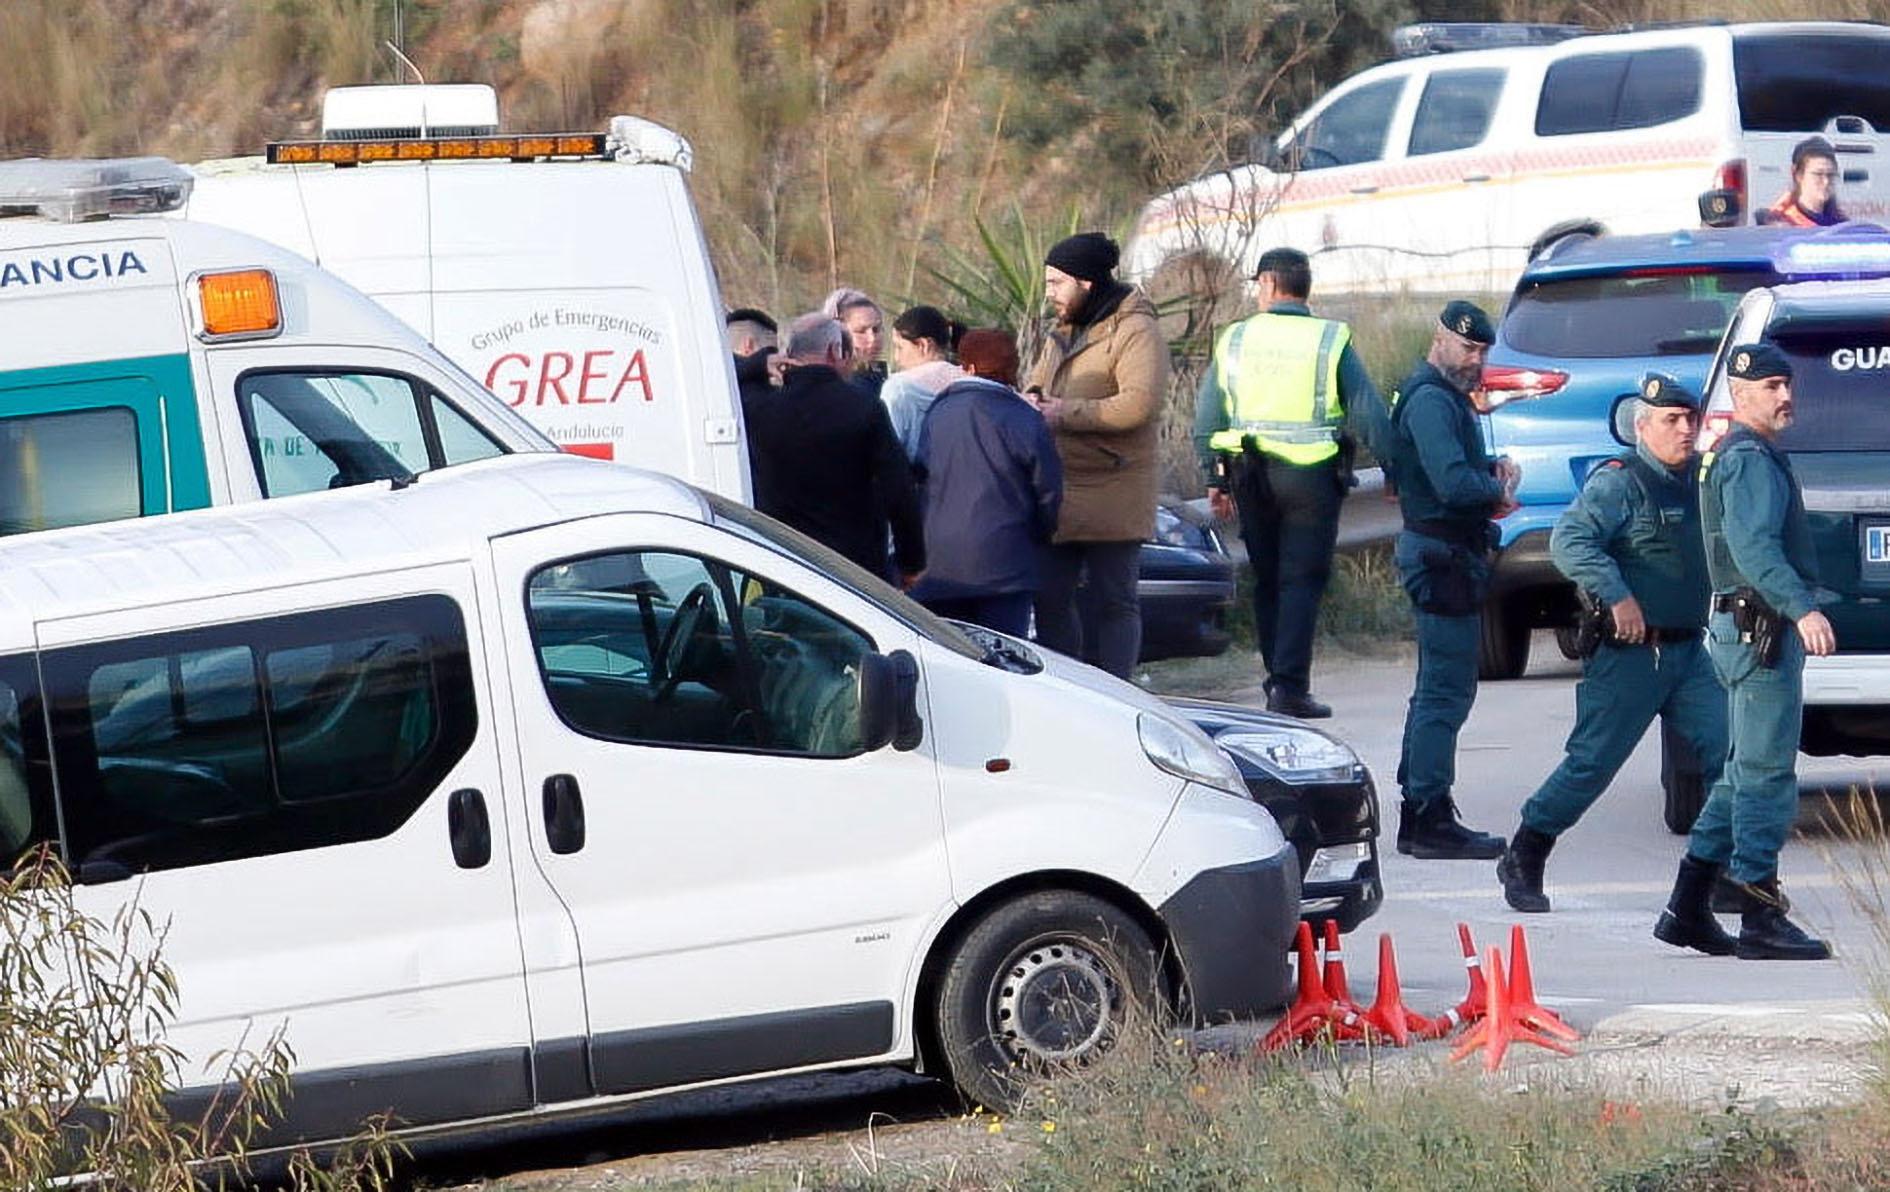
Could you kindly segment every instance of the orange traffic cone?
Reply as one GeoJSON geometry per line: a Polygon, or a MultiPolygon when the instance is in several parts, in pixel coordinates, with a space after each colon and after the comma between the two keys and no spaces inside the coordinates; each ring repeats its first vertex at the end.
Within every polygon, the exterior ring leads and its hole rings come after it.
{"type": "Polygon", "coordinates": [[[1322,981],[1311,926],[1303,921],[1298,926],[1295,942],[1298,989],[1297,997],[1284,1016],[1260,1041],[1259,1051],[1270,1052],[1314,1037],[1335,1020],[1334,1005],[1322,981]]]}
{"type": "Polygon", "coordinates": [[[1571,1056],[1574,1051],[1564,1043],[1541,1033],[1518,1019],[1516,1008],[1511,1001],[1511,980],[1505,974],[1501,952],[1492,945],[1485,972],[1488,1001],[1486,1016],[1460,1037],[1449,1058],[1455,1063],[1474,1051],[1483,1049],[1485,1071],[1493,1072],[1500,1068],[1510,1042],[1528,1043],[1571,1056]]]}
{"type": "Polygon", "coordinates": [[[1324,923],[1322,983],[1327,996],[1331,1000],[1335,1038],[1355,1040],[1363,1037],[1363,1009],[1357,1005],[1351,994],[1344,964],[1342,944],[1336,921],[1328,918],[1324,923]]]}
{"type": "Polygon", "coordinates": [[[1508,1003],[1510,1013],[1517,1021],[1530,1028],[1571,1041],[1579,1039],[1581,1033],[1569,1026],[1554,1012],[1537,1003],[1524,928],[1518,923],[1512,927],[1510,943],[1508,1003]]]}
{"type": "Polygon", "coordinates": [[[1376,998],[1370,1009],[1364,1012],[1362,1021],[1367,1034],[1387,1037],[1398,1047],[1408,1046],[1413,1037],[1424,1038],[1434,1025],[1431,1019],[1410,1010],[1404,1006],[1391,935],[1381,932],[1379,939],[1379,957],[1376,998]]]}
{"type": "Polygon", "coordinates": [[[1488,986],[1478,960],[1468,924],[1460,922],[1457,927],[1468,978],[1468,991],[1464,1000],[1431,1020],[1431,1028],[1422,1038],[1441,1038],[1460,1026],[1475,1023],[1486,1015],[1488,1003],[1488,986]]]}

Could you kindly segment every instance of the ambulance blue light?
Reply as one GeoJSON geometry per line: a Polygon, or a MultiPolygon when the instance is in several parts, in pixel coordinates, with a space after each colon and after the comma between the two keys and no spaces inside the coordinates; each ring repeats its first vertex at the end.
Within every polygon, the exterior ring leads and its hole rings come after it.
{"type": "Polygon", "coordinates": [[[0,215],[34,215],[61,222],[77,222],[115,215],[156,213],[180,209],[187,202],[195,179],[186,171],[164,157],[143,157],[116,159],[28,159],[0,162],[0,215]]]}

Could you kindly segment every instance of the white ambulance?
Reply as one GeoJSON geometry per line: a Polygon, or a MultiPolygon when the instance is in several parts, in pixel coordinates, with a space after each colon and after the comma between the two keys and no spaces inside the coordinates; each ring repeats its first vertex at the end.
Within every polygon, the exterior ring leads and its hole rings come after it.
{"type": "Polygon", "coordinates": [[[13,534],[387,480],[404,482],[433,469],[505,453],[554,450],[547,439],[381,307],[296,255],[227,229],[159,217],[184,203],[193,179],[170,161],[0,162],[0,534],[13,534]]]}
{"type": "Polygon", "coordinates": [[[84,909],[107,918],[133,899],[163,925],[179,998],[167,1039],[183,1052],[182,1080],[207,1096],[214,1053],[283,1028],[296,1057],[286,1125],[271,1138],[334,1138],[387,1111],[406,1129],[488,1128],[657,1092],[782,1072],[877,1064],[925,1065],[992,1106],[1009,1099],[1017,1073],[1082,1060],[1105,1048],[1131,1006],[1179,998],[1203,1020],[1268,1011],[1288,995],[1286,948],[1298,918],[1299,857],[1226,755],[1177,711],[1102,672],[987,632],[950,626],[836,555],[740,505],[646,471],[548,452],[487,460],[391,484],[0,541],[0,854],[50,842],[69,862],[84,909]]]}
{"type": "Polygon", "coordinates": [[[721,296],[686,182],[693,151],[680,135],[636,117],[616,116],[605,133],[500,136],[496,94],[484,84],[336,88],[325,95],[321,139],[270,145],[264,157],[203,164],[183,215],[255,234],[319,264],[387,307],[567,451],[653,468],[739,501],[750,498],[749,475],[730,356],[724,344],[721,296]]]}

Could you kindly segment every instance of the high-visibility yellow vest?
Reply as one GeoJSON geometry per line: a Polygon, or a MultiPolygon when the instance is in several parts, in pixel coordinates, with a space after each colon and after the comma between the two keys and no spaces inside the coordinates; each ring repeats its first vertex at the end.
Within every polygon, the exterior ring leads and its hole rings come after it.
{"type": "Polygon", "coordinates": [[[1338,432],[1343,418],[1338,382],[1340,361],[1351,334],[1346,323],[1300,315],[1261,313],[1226,328],[1217,339],[1214,363],[1227,405],[1228,427],[1209,438],[1215,451],[1238,452],[1250,436],[1258,449],[1299,466],[1319,463],[1336,456],[1338,432]]]}

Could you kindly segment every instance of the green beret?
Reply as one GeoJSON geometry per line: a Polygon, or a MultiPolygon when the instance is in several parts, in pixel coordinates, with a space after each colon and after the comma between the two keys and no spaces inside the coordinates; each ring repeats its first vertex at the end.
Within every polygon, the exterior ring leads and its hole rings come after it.
{"type": "Polygon", "coordinates": [[[1700,407],[1698,399],[1688,391],[1673,377],[1664,373],[1650,371],[1644,374],[1639,384],[1639,397],[1646,405],[1660,407],[1679,407],[1696,410],[1700,407]]]}
{"type": "Polygon", "coordinates": [[[1775,377],[1792,378],[1793,368],[1788,358],[1774,345],[1766,342],[1755,342],[1733,346],[1730,355],[1727,370],[1729,377],[1747,380],[1762,380],[1775,377]]]}
{"type": "Polygon", "coordinates": [[[1444,308],[1439,317],[1440,324],[1446,329],[1473,342],[1486,345],[1493,343],[1495,336],[1494,328],[1488,316],[1481,308],[1465,300],[1453,300],[1444,308]]]}

